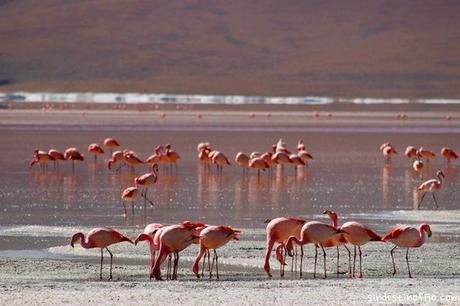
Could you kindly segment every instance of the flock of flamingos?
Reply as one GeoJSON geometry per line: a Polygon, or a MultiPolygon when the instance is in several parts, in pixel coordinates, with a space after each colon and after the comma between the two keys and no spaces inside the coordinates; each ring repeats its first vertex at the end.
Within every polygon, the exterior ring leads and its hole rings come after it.
{"type": "MultiPolygon", "coordinates": [[[[406,248],[406,260],[409,277],[412,277],[409,265],[408,253],[410,248],[419,248],[432,233],[429,225],[424,223],[417,228],[401,225],[393,227],[383,236],[378,235],[368,227],[352,220],[340,226],[337,214],[330,210],[324,210],[331,220],[330,224],[318,221],[308,221],[301,218],[291,218],[281,217],[266,221],[267,245],[265,256],[264,269],[268,276],[272,276],[270,269],[270,259],[274,246],[276,259],[280,264],[280,277],[284,276],[287,256],[292,257],[291,270],[297,270],[297,259],[300,255],[299,273],[302,278],[303,256],[303,244],[313,244],[315,248],[314,278],[316,274],[318,248],[322,249],[324,265],[324,277],[326,278],[326,248],[336,247],[337,253],[337,274],[339,274],[339,247],[344,247],[348,253],[348,273],[350,277],[363,277],[361,264],[362,256],[361,246],[371,241],[390,242],[395,245],[390,251],[393,267],[393,275],[397,274],[394,258],[395,248],[406,248]],[[355,274],[357,251],[359,255],[359,275],[355,274]],[[351,252],[348,246],[354,246],[353,265],[351,261],[351,252]],[[300,245],[300,254],[298,254],[296,245],[300,245]]],[[[101,248],[100,278],[102,281],[103,254],[104,248],[110,254],[110,273],[109,280],[112,279],[112,254],[108,247],[113,244],[125,241],[136,245],[141,241],[147,242],[150,250],[150,278],[161,279],[161,266],[168,258],[167,279],[177,279],[179,253],[192,244],[199,244],[199,252],[192,266],[192,271],[197,277],[204,276],[207,258],[209,275],[212,279],[214,268],[216,277],[219,278],[217,249],[225,245],[230,241],[239,239],[241,231],[227,226],[208,225],[200,222],[185,221],[178,224],[166,226],[156,223],[147,225],[142,233],[134,240],[113,229],[107,228],[93,228],[86,236],[80,232],[73,235],[71,241],[72,248],[78,241],[83,248],[101,248]],[[210,250],[214,251],[212,261],[210,257],[210,250]],[[202,264],[200,274],[200,260],[202,264]]],[[[164,164],[168,167],[176,167],[180,156],[170,145],[158,146],[154,149],[154,154],[144,161],[133,150],[113,151],[120,147],[119,142],[112,138],[107,138],[103,144],[111,153],[111,158],[107,163],[108,168],[118,171],[125,166],[133,171],[137,165],[151,164],[151,171],[134,179],[134,186],[125,189],[121,196],[126,215],[126,201],[134,207],[134,203],[139,196],[153,205],[148,196],[148,190],[157,182],[158,164],[164,164]]],[[[245,176],[250,168],[257,170],[257,175],[274,166],[292,165],[295,169],[299,166],[305,166],[313,157],[306,149],[303,141],[299,140],[296,153],[290,153],[284,142],[280,139],[277,144],[272,146],[272,150],[264,153],[253,152],[249,156],[241,152],[237,153],[235,161],[243,170],[245,176]]],[[[75,148],[69,148],[63,154],[53,149],[47,152],[36,149],[30,167],[37,163],[45,170],[49,162],[70,159],[74,170],[74,160],[83,161],[85,157],[75,148]]],[[[222,175],[223,168],[231,164],[224,153],[212,149],[210,143],[200,143],[197,147],[199,160],[209,172],[211,164],[216,165],[216,172],[222,175]]],[[[411,146],[406,149],[405,154],[412,162],[413,169],[418,173],[422,172],[424,165],[437,155],[431,151],[423,148],[417,149],[411,146]]],[[[435,192],[441,188],[444,172],[438,171],[435,178],[421,183],[416,189],[423,194],[420,204],[427,193],[431,193],[437,208],[435,192]]],[[[390,162],[393,155],[397,154],[396,149],[387,141],[380,148],[386,163],[390,162]]],[[[452,149],[446,147],[441,150],[441,154],[449,163],[459,157],[452,149]]],[[[97,144],[91,144],[87,151],[96,157],[105,153],[103,148],[97,144]]]]}

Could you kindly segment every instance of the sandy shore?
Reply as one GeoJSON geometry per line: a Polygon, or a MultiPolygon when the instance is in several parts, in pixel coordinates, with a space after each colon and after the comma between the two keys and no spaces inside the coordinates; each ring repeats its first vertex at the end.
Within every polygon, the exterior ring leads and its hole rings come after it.
{"type": "MultiPolygon", "coordinates": [[[[307,252],[306,267],[307,275],[300,279],[288,272],[284,279],[280,279],[275,270],[273,279],[266,278],[262,270],[263,241],[251,244],[256,246],[248,250],[248,240],[221,251],[223,263],[227,256],[241,256],[241,267],[221,265],[221,280],[197,279],[191,276],[189,260],[182,261],[178,281],[149,281],[147,277],[146,266],[142,261],[128,261],[115,258],[114,281],[98,281],[98,258],[95,256],[84,259],[62,260],[40,259],[0,259],[0,303],[11,305],[33,304],[38,305],[82,304],[99,305],[112,305],[116,304],[129,305],[147,304],[158,305],[217,305],[273,305],[289,303],[303,304],[310,303],[320,304],[345,303],[374,305],[378,304],[425,305],[458,305],[460,297],[460,268],[456,259],[460,257],[460,248],[458,244],[445,244],[429,243],[420,249],[411,252],[410,257],[413,279],[407,279],[403,250],[398,252],[397,267],[400,274],[395,277],[390,276],[391,262],[388,250],[391,246],[384,244],[369,245],[364,247],[363,268],[365,275],[364,279],[349,279],[346,274],[337,278],[333,271],[335,267],[335,251],[329,250],[328,268],[329,272],[328,279],[312,279],[312,270],[313,262],[311,246],[306,248],[307,252]],[[260,267],[244,267],[245,257],[249,258],[256,257],[260,267]]],[[[348,265],[342,264],[341,269],[346,270],[348,265]]],[[[320,264],[319,271],[323,270],[320,264]]]]}

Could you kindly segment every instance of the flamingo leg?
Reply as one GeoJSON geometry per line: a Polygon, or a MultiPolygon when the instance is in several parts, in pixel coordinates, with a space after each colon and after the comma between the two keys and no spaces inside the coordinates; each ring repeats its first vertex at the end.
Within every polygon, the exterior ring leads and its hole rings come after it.
{"type": "Polygon", "coordinates": [[[168,258],[167,271],[166,279],[170,279],[171,262],[171,253],[168,258]]]}
{"type": "Polygon", "coordinates": [[[352,277],[355,277],[355,273],[356,257],[356,245],[354,245],[354,249],[353,264],[353,268],[352,277]]]}
{"type": "Polygon", "coordinates": [[[208,264],[209,278],[213,277],[212,276],[211,263],[209,248],[207,251],[208,260],[208,264]]]}
{"type": "Polygon", "coordinates": [[[408,271],[409,278],[412,278],[410,269],[409,264],[409,260],[408,256],[409,248],[407,248],[406,255],[406,260],[408,271]]]}
{"type": "Polygon", "coordinates": [[[215,256],[215,252],[213,255],[210,271],[210,278],[212,278],[212,272],[214,268],[215,256]]]}
{"type": "Polygon", "coordinates": [[[392,248],[390,252],[392,260],[393,268],[393,277],[396,273],[396,267],[394,259],[394,254],[393,256],[394,250],[398,247],[396,246],[393,248],[392,248]]]}
{"type": "Polygon", "coordinates": [[[265,254],[265,260],[264,269],[268,276],[271,277],[272,277],[271,273],[270,272],[270,266],[269,261],[272,249],[275,242],[274,240],[270,239],[271,240],[267,241],[267,248],[265,254]]]}
{"type": "Polygon", "coordinates": [[[109,252],[110,256],[110,272],[108,280],[112,280],[113,276],[112,278],[112,269],[113,259],[113,255],[109,249],[107,248],[105,249],[109,252]]]}
{"type": "Polygon", "coordinates": [[[218,264],[218,256],[215,248],[214,251],[214,255],[216,259],[216,276],[217,280],[219,279],[219,275],[218,264]]]}
{"type": "Polygon", "coordinates": [[[360,246],[358,246],[359,254],[359,260],[360,276],[358,277],[362,278],[363,277],[362,270],[362,254],[360,246]]]}
{"type": "Polygon", "coordinates": [[[316,273],[317,257],[318,253],[317,248],[318,248],[316,244],[315,245],[315,256],[314,271],[314,278],[316,278],[316,273]]]}
{"type": "Polygon", "coordinates": [[[432,193],[432,196],[436,206],[436,208],[439,208],[439,205],[438,204],[434,193],[432,193]]]}
{"type": "Polygon", "coordinates": [[[301,250],[300,257],[300,278],[302,278],[303,266],[303,258],[304,254],[303,245],[300,245],[301,250]]]}
{"type": "Polygon", "coordinates": [[[207,251],[206,250],[204,256],[203,260],[202,269],[201,277],[204,277],[204,273],[206,260],[207,251]]]}
{"type": "Polygon", "coordinates": [[[336,272],[338,278],[339,275],[339,259],[340,257],[339,248],[337,245],[336,249],[337,253],[337,267],[336,272]]]}
{"type": "Polygon", "coordinates": [[[103,248],[101,248],[101,258],[100,273],[100,280],[102,280],[102,275],[103,259],[103,248]]]}
{"type": "Polygon", "coordinates": [[[126,206],[124,201],[122,199],[122,204],[124,208],[124,212],[125,218],[126,220],[127,212],[126,206]]]}
{"type": "Polygon", "coordinates": [[[420,201],[418,204],[418,206],[419,208],[424,199],[426,194],[426,192],[424,192],[420,201]]]}
{"type": "Polygon", "coordinates": [[[178,265],[179,259],[179,254],[177,251],[175,254],[174,266],[173,273],[173,279],[176,280],[177,280],[178,265]]]}
{"type": "Polygon", "coordinates": [[[351,252],[347,246],[345,244],[344,246],[348,253],[349,264],[348,268],[349,272],[350,279],[352,275],[351,274],[351,252]]]}
{"type": "Polygon", "coordinates": [[[324,270],[324,278],[327,278],[326,269],[326,253],[324,248],[320,243],[320,246],[323,252],[323,256],[324,270]]]}

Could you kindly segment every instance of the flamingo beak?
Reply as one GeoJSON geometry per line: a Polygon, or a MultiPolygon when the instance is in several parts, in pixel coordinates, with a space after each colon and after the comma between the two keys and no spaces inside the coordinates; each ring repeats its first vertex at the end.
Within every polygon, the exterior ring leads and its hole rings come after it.
{"type": "Polygon", "coordinates": [[[431,237],[432,235],[431,229],[429,232],[428,230],[428,237],[431,237]]]}

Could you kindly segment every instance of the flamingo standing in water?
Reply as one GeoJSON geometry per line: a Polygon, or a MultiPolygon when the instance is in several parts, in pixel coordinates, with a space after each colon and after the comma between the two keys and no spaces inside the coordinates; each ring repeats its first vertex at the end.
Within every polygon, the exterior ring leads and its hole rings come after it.
{"type": "Polygon", "coordinates": [[[231,164],[227,157],[221,152],[217,151],[214,151],[214,153],[212,152],[209,154],[211,158],[213,163],[216,164],[217,169],[217,173],[222,174],[224,165],[226,165],[230,166],[231,164]]]}
{"type": "Polygon", "coordinates": [[[148,194],[149,188],[153,186],[157,181],[158,177],[157,175],[158,171],[158,165],[156,164],[152,164],[152,169],[150,173],[147,173],[135,178],[134,181],[135,185],[139,188],[142,188],[141,195],[144,199],[144,207],[145,205],[145,201],[149,201],[149,202],[152,206],[154,205],[152,201],[148,198],[148,194]]]}
{"type": "Polygon", "coordinates": [[[385,162],[390,162],[391,160],[392,155],[396,155],[397,153],[396,149],[388,142],[384,142],[380,147],[380,151],[381,150],[384,157],[385,162]]]}
{"type": "Polygon", "coordinates": [[[236,164],[243,169],[243,175],[245,175],[248,170],[249,166],[250,159],[247,155],[242,152],[238,152],[236,155],[235,160],[236,164]]]}
{"type": "Polygon", "coordinates": [[[417,159],[419,156],[418,152],[416,148],[412,146],[408,146],[405,151],[405,156],[410,159],[413,160],[417,159]]]}
{"type": "Polygon", "coordinates": [[[156,280],[161,280],[161,271],[160,269],[161,265],[169,254],[174,253],[175,257],[173,270],[172,279],[177,279],[177,272],[179,257],[179,253],[190,245],[191,245],[194,240],[198,241],[199,236],[195,230],[199,227],[206,226],[201,223],[184,222],[181,224],[173,225],[165,227],[162,230],[159,238],[160,244],[159,254],[150,273],[150,278],[155,277],[156,280]]]}
{"type": "Polygon", "coordinates": [[[34,156],[30,163],[30,168],[34,166],[34,164],[38,163],[42,169],[43,169],[47,170],[47,166],[49,161],[54,161],[54,158],[46,152],[45,151],[41,151],[37,149],[35,149],[34,152],[34,156]]]}
{"type": "Polygon", "coordinates": [[[448,164],[453,160],[457,159],[458,157],[457,153],[453,150],[447,147],[443,147],[441,150],[441,155],[446,159],[448,164]]]}
{"type": "Polygon", "coordinates": [[[397,247],[406,248],[406,260],[409,278],[412,277],[409,265],[409,261],[408,254],[410,248],[417,248],[423,245],[426,240],[426,236],[431,237],[432,233],[429,225],[424,223],[417,228],[401,225],[390,229],[388,233],[382,238],[383,241],[387,241],[395,244],[395,247],[391,249],[390,253],[391,255],[393,267],[393,275],[397,274],[396,273],[396,267],[393,254],[394,251],[397,247]]]}
{"type": "Polygon", "coordinates": [[[135,152],[131,150],[127,150],[123,151],[123,156],[125,164],[134,172],[135,170],[135,166],[144,164],[145,162],[139,158],[135,152]]]}
{"type": "Polygon", "coordinates": [[[97,155],[105,154],[104,153],[104,151],[101,146],[95,143],[88,145],[88,152],[93,154],[94,156],[94,160],[96,163],[97,159],[97,155]]]}
{"type": "Polygon", "coordinates": [[[381,241],[381,237],[375,233],[367,227],[357,222],[351,221],[344,224],[339,228],[345,231],[345,237],[348,243],[352,244],[354,246],[353,269],[352,275],[354,278],[355,274],[356,252],[356,247],[358,247],[359,253],[359,262],[360,278],[364,277],[363,276],[362,271],[362,255],[361,246],[371,241],[381,241]]]}
{"type": "Polygon", "coordinates": [[[419,174],[420,179],[423,179],[422,170],[423,172],[424,164],[421,158],[421,156],[417,150],[417,158],[413,163],[413,167],[414,171],[419,174]]]}
{"type": "Polygon", "coordinates": [[[162,150],[161,146],[157,146],[154,150],[154,154],[150,156],[146,159],[145,163],[152,164],[159,164],[163,162],[164,160],[164,156],[161,150],[162,150]]]}
{"type": "Polygon", "coordinates": [[[269,168],[269,164],[260,156],[261,157],[256,157],[250,160],[248,165],[250,168],[257,169],[257,173],[259,179],[260,177],[260,170],[265,171],[265,169],[269,168]]]}
{"type": "Polygon", "coordinates": [[[210,170],[210,165],[212,161],[211,157],[209,155],[211,151],[210,147],[204,146],[200,146],[199,144],[198,148],[199,147],[198,159],[201,164],[203,164],[205,170],[210,170]]]}
{"type": "Polygon", "coordinates": [[[418,153],[421,157],[426,159],[427,163],[437,155],[433,152],[427,149],[425,149],[422,147],[420,147],[418,151],[418,153]]]}
{"type": "Polygon", "coordinates": [[[173,163],[175,167],[176,170],[177,168],[177,162],[180,158],[180,156],[176,151],[172,150],[171,146],[170,144],[166,144],[165,147],[166,151],[165,154],[165,158],[168,163],[172,166],[173,163]]]}
{"type": "Polygon", "coordinates": [[[139,194],[139,189],[136,187],[127,187],[122,193],[121,198],[124,209],[124,213],[126,217],[127,215],[127,211],[126,207],[125,202],[131,203],[133,215],[134,215],[134,203],[136,200],[139,194]]]}
{"type": "Polygon", "coordinates": [[[204,271],[206,259],[206,254],[208,258],[209,274],[209,278],[212,278],[212,273],[215,261],[216,265],[216,278],[219,279],[218,260],[216,249],[220,248],[232,240],[239,240],[239,234],[242,232],[227,226],[208,226],[202,230],[199,236],[200,250],[192,266],[192,270],[195,275],[199,278],[199,263],[202,257],[205,256],[203,261],[202,278],[204,275],[204,271]],[[210,258],[209,249],[213,249],[214,253],[213,255],[212,264],[210,262],[210,258]]]}
{"type": "Polygon", "coordinates": [[[108,280],[112,280],[112,268],[113,256],[112,252],[108,248],[108,246],[117,243],[126,241],[132,243],[133,241],[119,232],[113,229],[109,228],[94,228],[88,232],[86,238],[82,232],[77,233],[72,236],[70,244],[73,248],[75,243],[79,242],[82,247],[86,249],[93,248],[100,248],[101,250],[100,280],[102,280],[103,253],[103,249],[105,249],[109,252],[110,256],[110,274],[108,280]]]}
{"type": "Polygon", "coordinates": [[[439,190],[441,188],[442,184],[442,178],[446,178],[443,172],[439,170],[436,174],[436,179],[431,179],[429,180],[424,182],[417,187],[417,191],[422,192],[423,192],[423,194],[418,206],[420,206],[427,192],[431,193],[437,209],[439,207],[435,197],[435,192],[439,190]]]}
{"type": "Polygon", "coordinates": [[[108,148],[110,152],[111,155],[113,153],[111,152],[121,146],[120,145],[119,143],[116,139],[112,138],[106,138],[104,141],[104,146],[108,148]]]}
{"type": "Polygon", "coordinates": [[[317,246],[320,246],[323,252],[324,264],[324,277],[327,278],[326,271],[326,253],[322,244],[322,243],[327,241],[339,234],[345,233],[345,231],[341,229],[337,229],[329,225],[322,222],[316,221],[311,221],[306,223],[302,226],[301,233],[301,237],[300,241],[296,236],[290,236],[287,241],[286,245],[286,249],[289,256],[292,256],[293,242],[301,246],[301,259],[303,256],[303,245],[310,243],[315,244],[315,257],[314,274],[314,278],[316,278],[317,252],[317,246]]]}
{"type": "Polygon", "coordinates": [[[50,149],[47,154],[53,158],[54,158],[54,162],[55,166],[59,166],[59,161],[61,160],[65,160],[65,158],[63,154],[57,150],[55,149],[50,149]]]}
{"type": "Polygon", "coordinates": [[[117,171],[125,164],[124,161],[123,151],[116,151],[112,153],[111,157],[112,158],[108,161],[107,166],[110,171],[112,167],[112,165],[118,164],[120,163],[121,165],[115,170],[117,171]]]}
{"type": "Polygon", "coordinates": [[[84,161],[84,157],[83,156],[75,147],[71,147],[71,148],[66,149],[64,153],[64,156],[66,160],[71,160],[72,162],[72,170],[74,173],[75,168],[74,167],[74,161],[76,160],[80,161],[84,161]]]}
{"type": "MultiPolygon", "coordinates": [[[[306,222],[305,220],[297,218],[290,218],[280,217],[269,221],[266,228],[266,235],[267,245],[265,254],[265,258],[264,269],[268,276],[272,277],[270,270],[270,256],[275,243],[280,245],[283,247],[281,249],[277,249],[276,255],[282,266],[280,270],[281,276],[283,276],[283,266],[285,265],[283,257],[280,252],[284,246],[286,242],[289,237],[294,236],[299,239],[302,227],[306,222]]],[[[302,261],[303,257],[301,257],[300,273],[302,276],[302,261]]],[[[302,256],[303,254],[303,248],[302,250],[302,256]]]]}
{"type": "MultiPolygon", "coordinates": [[[[347,250],[348,254],[348,259],[349,264],[348,267],[350,278],[351,276],[351,253],[347,246],[346,245],[347,241],[344,233],[343,234],[337,235],[323,243],[322,244],[323,247],[334,247],[335,245],[337,252],[337,268],[336,272],[338,276],[339,274],[339,261],[340,255],[339,250],[339,246],[342,246],[347,250]]],[[[331,226],[332,226],[337,229],[339,228],[338,217],[336,213],[332,211],[327,209],[322,213],[328,215],[331,221],[331,226]]]]}

